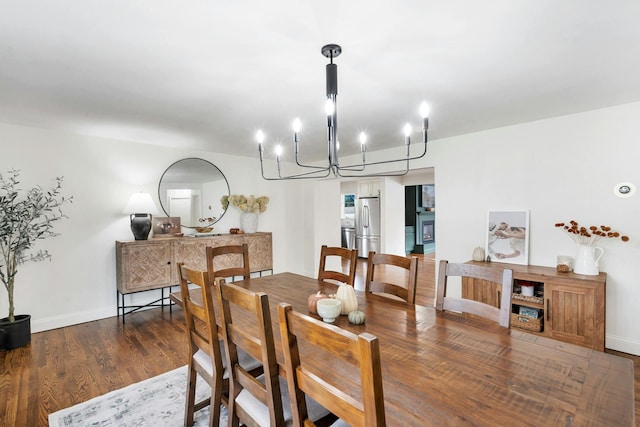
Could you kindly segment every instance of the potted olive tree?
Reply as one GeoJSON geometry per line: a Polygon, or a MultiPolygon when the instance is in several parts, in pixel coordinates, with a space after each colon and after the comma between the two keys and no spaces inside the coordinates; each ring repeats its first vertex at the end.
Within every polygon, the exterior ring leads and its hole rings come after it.
{"type": "Polygon", "coordinates": [[[6,350],[20,347],[29,344],[31,339],[30,326],[30,315],[15,315],[14,294],[15,279],[20,265],[28,261],[40,261],[50,258],[50,254],[45,250],[34,251],[33,248],[38,240],[54,236],[53,227],[58,220],[66,217],[61,209],[62,205],[73,200],[65,197],[61,194],[62,177],[58,177],[55,184],[48,189],[37,186],[27,191],[18,188],[20,170],[10,170],[6,175],[0,174],[0,280],[7,291],[9,312],[8,317],[0,319],[0,350],[6,350]]]}

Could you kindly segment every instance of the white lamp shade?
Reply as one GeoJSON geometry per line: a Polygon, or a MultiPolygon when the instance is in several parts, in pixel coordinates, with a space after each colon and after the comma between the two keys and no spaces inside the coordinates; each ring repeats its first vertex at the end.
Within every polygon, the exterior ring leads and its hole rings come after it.
{"type": "Polygon", "coordinates": [[[138,192],[131,195],[125,208],[123,213],[128,214],[149,214],[156,215],[158,211],[157,207],[149,193],[138,192]]]}

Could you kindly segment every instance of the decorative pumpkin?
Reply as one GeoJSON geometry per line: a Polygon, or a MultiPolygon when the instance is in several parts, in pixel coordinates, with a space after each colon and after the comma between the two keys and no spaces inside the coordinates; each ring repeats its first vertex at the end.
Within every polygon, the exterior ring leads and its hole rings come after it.
{"type": "Polygon", "coordinates": [[[338,289],[336,294],[336,298],[340,299],[342,303],[342,309],[341,314],[346,315],[351,312],[357,310],[357,301],[356,294],[354,289],[352,285],[342,284],[338,289]]]}
{"type": "Polygon", "coordinates": [[[365,321],[365,313],[361,311],[356,310],[351,312],[348,315],[348,319],[350,323],[357,325],[363,324],[365,321]]]}
{"type": "Polygon", "coordinates": [[[316,314],[317,312],[317,302],[318,300],[328,298],[328,296],[321,293],[323,292],[319,291],[315,294],[312,294],[309,296],[307,301],[308,307],[309,312],[316,314]]]}
{"type": "Polygon", "coordinates": [[[485,259],[485,252],[483,248],[481,247],[476,247],[473,251],[472,255],[472,259],[475,261],[484,261],[485,259]]]}

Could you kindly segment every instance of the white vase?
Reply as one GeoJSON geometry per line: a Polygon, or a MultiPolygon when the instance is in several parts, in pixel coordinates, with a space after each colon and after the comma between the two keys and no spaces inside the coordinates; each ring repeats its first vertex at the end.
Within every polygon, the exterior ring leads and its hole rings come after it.
{"type": "Polygon", "coordinates": [[[603,248],[580,244],[579,244],[576,258],[575,259],[574,271],[576,274],[591,275],[598,275],[599,273],[598,263],[604,253],[603,248]]]}
{"type": "Polygon", "coordinates": [[[241,228],[244,233],[254,233],[257,231],[258,223],[258,214],[255,212],[243,212],[240,216],[240,220],[241,228]]]}

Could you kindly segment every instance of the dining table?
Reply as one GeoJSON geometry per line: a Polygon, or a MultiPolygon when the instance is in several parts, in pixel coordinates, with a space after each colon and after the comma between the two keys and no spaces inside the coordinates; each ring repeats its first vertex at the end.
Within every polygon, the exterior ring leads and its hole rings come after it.
{"type": "MultiPolygon", "coordinates": [[[[365,313],[365,323],[360,325],[351,324],[345,315],[339,316],[333,324],[356,334],[366,332],[378,337],[381,358],[386,421],[389,426],[504,426],[508,425],[541,426],[635,426],[634,395],[634,369],[632,361],[618,356],[559,341],[452,312],[437,311],[434,307],[410,304],[367,292],[356,291],[359,310],[365,313]]],[[[327,295],[335,294],[338,285],[297,274],[285,272],[234,282],[238,286],[268,295],[276,350],[282,376],[284,371],[277,306],[281,303],[290,303],[295,310],[319,319],[319,315],[308,312],[307,298],[319,291],[327,295]]],[[[182,297],[179,291],[169,297],[181,306],[182,297]]],[[[198,290],[190,290],[191,296],[195,301],[202,298],[198,290]]],[[[322,365],[322,355],[311,355],[316,365],[322,365]]]]}

